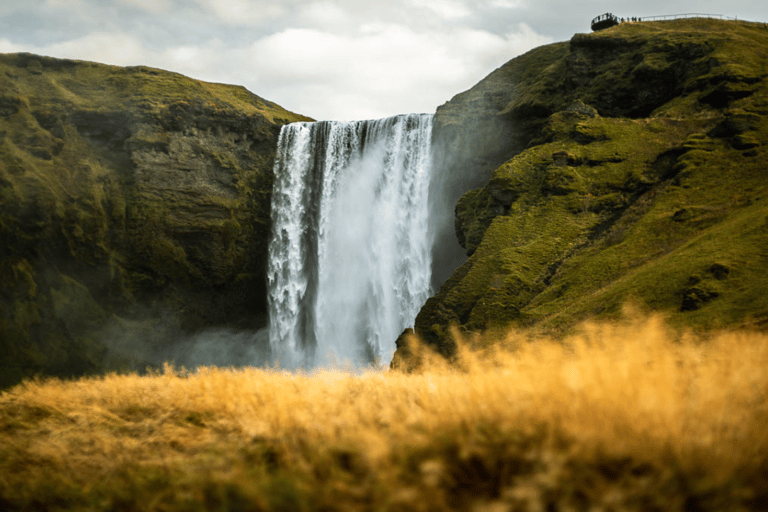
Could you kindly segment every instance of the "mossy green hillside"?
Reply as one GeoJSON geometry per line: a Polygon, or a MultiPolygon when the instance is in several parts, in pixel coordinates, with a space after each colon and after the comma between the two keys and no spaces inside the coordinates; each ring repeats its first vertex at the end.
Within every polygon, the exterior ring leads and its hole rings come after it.
{"type": "Polygon", "coordinates": [[[213,325],[263,325],[266,314],[264,291],[273,159],[280,124],[305,119],[236,86],[199,82],[174,73],[143,67],[125,68],[25,54],[0,54],[0,273],[2,277],[0,325],[2,386],[34,373],[69,375],[103,370],[107,360],[140,367],[150,361],[158,346],[179,336],[182,326],[190,330],[213,325]],[[143,348],[120,346],[126,331],[144,332],[143,348]],[[116,341],[109,352],[102,342],[109,336],[116,341]]]}
{"type": "Polygon", "coordinates": [[[595,108],[600,115],[607,117],[645,118],[651,115],[688,116],[694,111],[723,108],[729,101],[750,95],[766,72],[765,27],[760,24],[694,18],[652,23],[624,24],[592,34],[577,34],[569,41],[539,47],[504,64],[468,91],[459,94],[436,110],[435,141],[445,162],[440,168],[446,179],[467,180],[466,176],[456,178],[453,174],[487,176],[494,168],[532,144],[541,143],[542,131],[551,115],[567,109],[578,101],[595,108]]]}
{"type": "MultiPolygon", "coordinates": [[[[676,174],[669,180],[657,184],[639,198],[603,235],[577,251],[560,266],[550,280],[551,286],[528,305],[533,317],[546,318],[541,324],[555,328],[562,324],[569,325],[576,318],[615,313],[620,302],[633,299],[652,309],[664,311],[674,325],[704,329],[719,329],[737,326],[765,328],[768,317],[768,299],[765,295],[768,236],[768,208],[764,150],[739,150],[723,140],[689,138],[682,147],[699,148],[705,141],[707,149],[690,149],[681,155],[672,169],[676,174]],[[567,296],[584,298],[568,302],[567,296]]],[[[768,140],[768,122],[752,135],[763,141],[768,140]]]]}
{"type": "MultiPolygon", "coordinates": [[[[462,147],[462,116],[488,116],[520,122],[521,132],[506,147],[513,155],[494,170],[485,186],[466,193],[456,205],[455,229],[458,239],[470,256],[420,312],[415,332],[445,353],[452,353],[448,327],[452,324],[474,331],[521,327],[562,335],[584,318],[616,316],[627,301],[665,313],[676,327],[711,329],[741,326],[765,329],[768,318],[768,300],[763,292],[768,284],[768,208],[766,171],[768,130],[768,33],[762,25],[714,20],[683,20],[674,22],[627,24],[533,51],[506,64],[486,80],[438,110],[438,123],[453,125],[457,151],[462,147]],[[478,114],[475,101],[493,91],[506,93],[510,101],[501,109],[478,114]]],[[[475,160],[494,158],[479,151],[475,160]]],[[[468,164],[466,173],[479,169],[468,164]]]]}
{"type": "Polygon", "coordinates": [[[306,118],[288,111],[276,104],[261,98],[240,86],[205,82],[188,78],[180,74],[144,66],[125,67],[113,66],[90,62],[51,58],[32,54],[3,54],[2,59],[4,74],[3,79],[8,91],[14,91],[22,100],[35,105],[45,105],[56,111],[57,106],[73,107],[84,110],[113,112],[119,106],[126,110],[160,112],[175,105],[197,104],[204,108],[234,110],[266,118],[269,122],[284,123],[306,118]]]}

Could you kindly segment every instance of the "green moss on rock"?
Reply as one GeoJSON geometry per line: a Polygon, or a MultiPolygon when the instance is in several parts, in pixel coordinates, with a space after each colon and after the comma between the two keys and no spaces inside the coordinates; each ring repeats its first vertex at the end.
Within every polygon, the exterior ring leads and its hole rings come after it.
{"type": "MultiPolygon", "coordinates": [[[[70,375],[103,370],[117,360],[122,368],[131,365],[126,357],[114,358],[104,351],[110,332],[120,339],[127,321],[156,325],[163,322],[175,328],[146,330],[144,355],[183,336],[180,328],[196,329],[211,326],[259,327],[266,316],[265,273],[274,150],[281,123],[306,120],[239,87],[201,82],[177,74],[141,66],[126,68],[23,54],[1,54],[0,67],[0,242],[4,248],[0,261],[3,286],[0,297],[0,337],[3,341],[0,373],[10,376],[0,386],[34,374],[70,375]]],[[[140,368],[148,363],[144,356],[132,362],[140,368]]]]}
{"type": "Polygon", "coordinates": [[[628,301],[665,313],[674,326],[699,329],[745,326],[767,329],[768,301],[764,293],[768,271],[768,207],[764,164],[768,137],[768,32],[756,24],[710,20],[682,20],[674,22],[627,24],[534,50],[504,65],[476,86],[437,110],[437,140],[456,150],[465,172],[474,172],[501,154],[512,155],[496,167],[486,185],[465,193],[456,205],[456,235],[471,257],[423,307],[416,320],[415,332],[447,355],[451,354],[450,323],[471,331],[524,327],[549,334],[562,335],[583,319],[616,316],[628,301]],[[477,124],[493,117],[487,124],[500,136],[491,138],[497,147],[487,151],[478,146],[470,160],[462,151],[475,140],[477,124]],[[503,135],[517,129],[515,138],[503,135]],[[495,126],[504,119],[508,128],[495,126]]]}

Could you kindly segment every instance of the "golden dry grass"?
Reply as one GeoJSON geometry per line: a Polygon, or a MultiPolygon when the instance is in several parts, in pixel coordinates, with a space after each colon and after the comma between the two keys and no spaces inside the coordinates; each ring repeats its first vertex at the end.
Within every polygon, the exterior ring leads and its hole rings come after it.
{"type": "Polygon", "coordinates": [[[468,349],[479,340],[461,343],[458,365],[449,366],[430,356],[420,373],[321,371],[305,374],[263,369],[203,369],[182,375],[170,369],[154,376],[116,375],[66,382],[55,380],[29,381],[0,395],[0,510],[388,510],[756,510],[768,504],[768,336],[725,332],[702,339],[670,334],[661,320],[654,317],[609,325],[584,325],[580,334],[561,343],[543,340],[528,342],[522,334],[510,333],[499,348],[468,349]]]}

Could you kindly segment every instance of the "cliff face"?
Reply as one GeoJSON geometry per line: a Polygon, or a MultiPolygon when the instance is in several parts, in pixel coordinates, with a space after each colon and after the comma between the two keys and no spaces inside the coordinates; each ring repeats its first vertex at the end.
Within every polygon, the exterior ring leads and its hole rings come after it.
{"type": "Polygon", "coordinates": [[[0,387],[34,374],[73,375],[119,367],[142,367],[186,331],[214,325],[254,329],[266,325],[265,283],[273,159],[280,125],[304,119],[239,87],[206,83],[146,67],[124,68],[20,54],[0,55],[0,321],[0,387]],[[138,343],[125,344],[127,332],[138,343]]]}
{"type": "MultiPolygon", "coordinates": [[[[452,273],[419,313],[415,332],[446,355],[452,354],[451,324],[472,331],[525,327],[535,332],[562,334],[583,318],[615,316],[628,300],[666,313],[674,325],[703,329],[739,326],[766,329],[768,320],[768,200],[765,164],[768,154],[768,31],[761,25],[710,20],[679,20],[672,22],[628,24],[537,49],[515,59],[437,110],[433,136],[439,172],[433,195],[456,207],[451,227],[469,259],[452,273]]],[[[305,119],[238,87],[206,83],[146,67],[122,68],[17,53],[0,59],[0,388],[36,373],[65,376],[121,368],[137,368],[164,359],[184,333],[214,326],[254,330],[266,325],[266,266],[274,153],[280,125],[305,119]]],[[[438,253],[437,267],[452,268],[453,255],[438,253]]]]}
{"type": "Polygon", "coordinates": [[[471,331],[525,327],[537,332],[560,335],[585,318],[616,316],[628,300],[666,313],[674,325],[698,328],[745,326],[766,329],[768,318],[768,253],[768,202],[765,163],[768,156],[768,31],[760,24],[692,19],[657,23],[625,24],[597,33],[574,36],[570,42],[541,47],[507,63],[473,88],[437,109],[435,139],[445,163],[440,171],[466,182],[485,176],[484,186],[463,194],[455,208],[455,233],[470,257],[423,307],[416,321],[416,333],[447,356],[454,351],[448,328],[454,324],[471,331]]]}

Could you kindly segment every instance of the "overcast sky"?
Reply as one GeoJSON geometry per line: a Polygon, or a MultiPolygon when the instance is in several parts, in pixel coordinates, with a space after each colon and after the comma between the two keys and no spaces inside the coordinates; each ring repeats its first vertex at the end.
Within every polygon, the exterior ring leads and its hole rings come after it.
{"type": "Polygon", "coordinates": [[[454,95],[466,90],[511,58],[543,44],[570,39],[574,33],[588,32],[590,19],[609,10],[619,16],[646,16],[694,12],[726,15],[754,21],[768,21],[768,9],[764,0],[733,0],[729,1],[689,0],[677,2],[650,0],[646,2],[579,0],[13,0],[0,0],[0,52],[27,52],[120,65],[146,65],[179,72],[197,79],[243,85],[256,94],[296,112],[321,120],[371,119],[412,112],[431,112],[454,95]]]}

